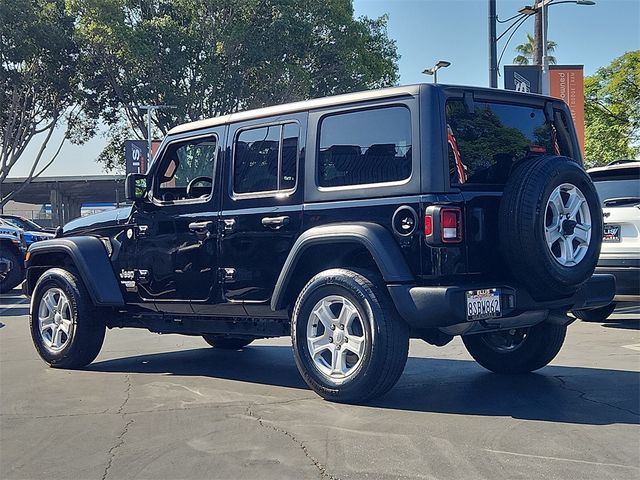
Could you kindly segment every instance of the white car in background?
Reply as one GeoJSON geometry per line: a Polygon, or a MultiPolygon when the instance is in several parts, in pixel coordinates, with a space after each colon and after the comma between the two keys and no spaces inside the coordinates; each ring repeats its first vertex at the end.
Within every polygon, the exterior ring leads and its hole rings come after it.
{"type": "Polygon", "coordinates": [[[604,227],[603,241],[596,273],[610,273],[616,277],[616,295],[612,304],[593,310],[573,312],[579,319],[590,321],[604,321],[612,313],[619,302],[640,302],[640,161],[621,160],[613,162],[605,167],[599,167],[588,170],[602,203],[604,227]]]}

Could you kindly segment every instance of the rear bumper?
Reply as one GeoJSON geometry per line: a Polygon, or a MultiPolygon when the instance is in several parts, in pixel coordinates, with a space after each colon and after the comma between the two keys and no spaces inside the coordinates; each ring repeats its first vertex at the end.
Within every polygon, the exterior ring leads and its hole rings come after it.
{"type": "Polygon", "coordinates": [[[437,328],[466,323],[466,291],[471,290],[497,288],[501,289],[501,307],[503,319],[519,317],[530,312],[542,312],[547,311],[566,312],[572,310],[596,308],[610,304],[615,294],[615,278],[611,275],[603,275],[597,274],[585,283],[575,294],[569,297],[550,301],[538,301],[532,298],[524,288],[505,284],[475,284],[452,286],[427,286],[421,287],[413,285],[389,285],[388,289],[398,312],[412,328],[437,328]]]}
{"type": "Polygon", "coordinates": [[[619,259],[605,259],[601,258],[596,269],[596,273],[601,274],[609,274],[614,276],[616,280],[616,297],[633,296],[640,296],[640,260],[631,258],[619,259]]]}

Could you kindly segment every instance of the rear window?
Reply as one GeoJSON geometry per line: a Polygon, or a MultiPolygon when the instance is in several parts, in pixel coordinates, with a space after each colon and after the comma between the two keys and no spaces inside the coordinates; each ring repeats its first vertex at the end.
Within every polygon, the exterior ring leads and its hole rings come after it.
{"type": "Polygon", "coordinates": [[[530,155],[546,153],[571,156],[571,142],[567,125],[562,112],[556,112],[556,121],[552,124],[547,121],[543,109],[519,105],[482,102],[474,102],[474,112],[467,111],[462,100],[449,100],[446,106],[450,179],[452,185],[474,184],[501,185],[505,184],[515,163],[530,155]]]}
{"type": "Polygon", "coordinates": [[[334,187],[386,183],[407,180],[411,174],[411,123],[410,112],[406,107],[395,106],[331,115],[322,119],[320,126],[320,143],[318,158],[317,180],[320,187],[334,187]]]}
{"type": "Polygon", "coordinates": [[[605,207],[611,207],[626,206],[640,204],[640,168],[630,168],[626,169],[612,169],[607,171],[595,172],[591,174],[592,178],[600,200],[605,207]]]}

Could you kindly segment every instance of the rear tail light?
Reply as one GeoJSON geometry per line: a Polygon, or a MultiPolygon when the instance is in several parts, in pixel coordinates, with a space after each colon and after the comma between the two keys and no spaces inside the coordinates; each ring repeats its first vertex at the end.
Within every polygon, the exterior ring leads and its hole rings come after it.
{"type": "Polygon", "coordinates": [[[425,237],[426,236],[432,236],[433,232],[433,216],[429,213],[425,215],[424,230],[425,237]]]}
{"type": "Polygon", "coordinates": [[[461,209],[457,208],[444,208],[440,210],[441,218],[441,229],[442,241],[445,243],[458,243],[462,241],[462,218],[461,209]]]}
{"type": "Polygon", "coordinates": [[[426,208],[424,220],[424,231],[425,239],[428,244],[436,246],[444,244],[462,243],[462,212],[461,208],[436,205],[432,205],[426,208]]]}

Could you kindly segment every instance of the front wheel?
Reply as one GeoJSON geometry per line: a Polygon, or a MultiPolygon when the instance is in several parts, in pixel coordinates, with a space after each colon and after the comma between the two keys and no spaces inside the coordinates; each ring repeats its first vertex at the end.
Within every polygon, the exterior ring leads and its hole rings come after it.
{"type": "Polygon", "coordinates": [[[531,327],[511,329],[506,331],[467,335],[462,337],[465,346],[472,357],[485,368],[493,372],[510,374],[530,372],[542,368],[552,361],[560,350],[564,341],[566,333],[566,326],[555,325],[547,323],[541,323],[531,327]]]}
{"type": "Polygon", "coordinates": [[[327,400],[342,402],[362,402],[383,394],[395,384],[403,371],[408,355],[409,331],[407,326],[397,313],[384,284],[376,274],[365,272],[360,273],[344,269],[332,269],[320,273],[309,281],[300,294],[295,305],[292,320],[292,340],[296,364],[305,381],[314,391],[327,400]]]}
{"type": "Polygon", "coordinates": [[[30,318],[30,327],[33,343],[41,358],[52,367],[73,369],[86,366],[96,358],[102,346],[105,334],[104,314],[95,308],[88,293],[81,280],[72,273],[63,269],[53,268],[45,272],[40,278],[34,288],[30,318]]]}

